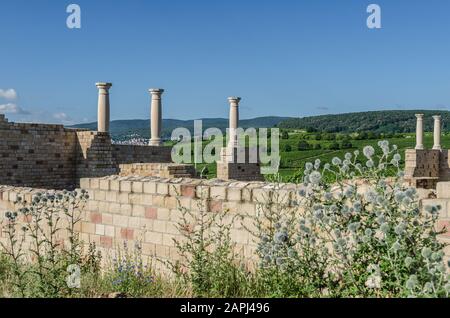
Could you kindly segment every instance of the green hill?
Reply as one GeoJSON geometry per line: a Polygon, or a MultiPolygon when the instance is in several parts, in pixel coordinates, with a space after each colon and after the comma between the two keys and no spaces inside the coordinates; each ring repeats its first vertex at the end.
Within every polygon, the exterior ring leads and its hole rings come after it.
{"type": "Polygon", "coordinates": [[[450,125],[444,125],[450,121],[450,111],[420,110],[393,110],[391,111],[374,111],[340,114],[315,116],[299,118],[291,118],[283,121],[278,124],[278,128],[295,129],[303,129],[312,132],[328,132],[332,133],[339,132],[348,133],[362,131],[370,131],[380,133],[400,133],[415,132],[416,124],[415,113],[422,113],[425,115],[424,120],[424,127],[425,131],[432,131],[433,127],[433,115],[442,115],[442,123],[445,131],[450,131],[450,125]]]}
{"type": "MultiPolygon", "coordinates": [[[[110,130],[113,137],[119,139],[122,137],[136,134],[142,137],[149,138],[149,133],[150,125],[149,120],[115,120],[110,122],[110,130]]],[[[274,127],[284,120],[289,119],[289,117],[283,117],[269,116],[267,117],[260,117],[252,119],[248,119],[240,120],[240,126],[244,128],[255,127],[253,128],[274,127]]],[[[183,127],[189,129],[193,135],[194,124],[194,120],[163,119],[162,128],[162,134],[164,138],[170,138],[172,131],[176,128],[183,127]]],[[[228,119],[220,118],[208,118],[202,119],[203,129],[204,130],[208,128],[215,127],[225,131],[229,124],[228,119]]],[[[97,122],[91,122],[93,123],[80,124],[69,127],[74,128],[85,128],[93,130],[97,129],[97,122]]]]}

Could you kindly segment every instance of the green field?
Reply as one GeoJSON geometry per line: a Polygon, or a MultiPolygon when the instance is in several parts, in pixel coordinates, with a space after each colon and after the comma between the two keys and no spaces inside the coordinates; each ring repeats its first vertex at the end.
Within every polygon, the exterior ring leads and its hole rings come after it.
{"type": "MultiPolygon", "coordinates": [[[[397,145],[399,153],[404,157],[405,149],[410,149],[415,147],[415,134],[403,134],[390,138],[368,139],[360,140],[353,138],[348,139],[352,146],[351,148],[331,150],[329,147],[333,142],[332,140],[314,140],[315,133],[309,133],[294,131],[289,131],[289,139],[280,139],[280,148],[281,160],[279,174],[283,177],[288,177],[297,172],[302,171],[306,162],[313,162],[317,159],[320,159],[322,163],[331,162],[332,158],[337,157],[343,158],[346,152],[352,152],[357,149],[361,152],[364,146],[371,145],[376,149],[378,148],[377,144],[379,140],[388,140],[391,145],[397,145]],[[302,140],[306,140],[313,148],[316,144],[320,145],[321,149],[298,150],[298,143],[302,140]],[[290,146],[292,150],[288,152],[286,150],[286,145],[290,146]]],[[[208,171],[207,178],[214,178],[216,175],[216,164],[201,164],[196,164],[196,169],[200,172],[206,166],[208,171]]],[[[441,143],[443,148],[450,148],[450,133],[444,133],[441,138],[441,143]]],[[[424,138],[425,146],[431,149],[433,145],[433,138],[432,133],[425,133],[424,138]]],[[[203,145],[206,145],[208,142],[204,140],[203,145]]],[[[338,139],[337,143],[342,143],[338,139]]]]}

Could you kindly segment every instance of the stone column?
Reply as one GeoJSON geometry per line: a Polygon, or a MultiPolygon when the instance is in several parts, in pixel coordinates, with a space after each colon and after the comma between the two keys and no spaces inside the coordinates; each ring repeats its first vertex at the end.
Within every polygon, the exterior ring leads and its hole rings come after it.
{"type": "Polygon", "coordinates": [[[416,114],[417,121],[416,128],[416,144],[415,149],[420,150],[424,149],[423,140],[423,114],[416,114]]]}
{"type": "Polygon", "coordinates": [[[437,150],[441,150],[441,116],[439,115],[435,115],[434,117],[433,115],[434,123],[434,144],[433,149],[437,150]]]}
{"type": "Polygon", "coordinates": [[[237,134],[237,130],[239,121],[239,109],[238,109],[241,98],[239,97],[229,97],[228,100],[230,104],[229,123],[229,141],[228,146],[234,148],[238,146],[237,134]]]}
{"type": "Polygon", "coordinates": [[[161,137],[162,119],[162,105],[161,96],[165,90],[162,89],[150,89],[149,91],[151,95],[151,133],[150,146],[160,146],[162,143],[161,137]]]}
{"type": "Polygon", "coordinates": [[[110,116],[109,88],[113,85],[111,83],[96,83],[96,87],[99,89],[98,102],[98,129],[96,129],[100,132],[109,132],[110,116]]]}

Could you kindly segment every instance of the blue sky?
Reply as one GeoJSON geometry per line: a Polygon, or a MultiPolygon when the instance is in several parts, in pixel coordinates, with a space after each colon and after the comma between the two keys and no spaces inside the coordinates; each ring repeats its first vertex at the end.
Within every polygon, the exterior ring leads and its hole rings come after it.
{"type": "Polygon", "coordinates": [[[0,104],[10,120],[72,123],[96,120],[97,89],[94,82],[107,81],[114,83],[111,92],[111,119],[149,118],[149,87],[165,88],[163,116],[167,118],[190,119],[206,117],[228,117],[227,96],[242,96],[241,119],[272,115],[300,117],[319,114],[388,109],[448,109],[450,102],[450,2],[446,0],[374,0],[370,1],[356,0],[337,1],[327,0],[252,0],[207,0],[130,0],[126,1],[86,0],[42,0],[36,1],[14,0],[0,0],[0,66],[0,104]],[[366,27],[367,6],[372,3],[380,4],[382,11],[382,30],[371,30],[366,27]],[[66,27],[66,7],[71,3],[80,4],[82,29],[72,30],[66,27]]]}

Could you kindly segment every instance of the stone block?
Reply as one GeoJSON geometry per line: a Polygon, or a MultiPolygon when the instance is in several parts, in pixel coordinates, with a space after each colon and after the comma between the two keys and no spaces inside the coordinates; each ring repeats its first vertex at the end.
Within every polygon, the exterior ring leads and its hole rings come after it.
{"type": "Polygon", "coordinates": [[[210,188],[210,198],[216,200],[226,200],[227,196],[227,187],[223,186],[214,186],[210,188]]]}
{"type": "Polygon", "coordinates": [[[128,216],[122,215],[113,215],[113,223],[115,226],[126,227],[128,226],[128,216]]]}
{"type": "Polygon", "coordinates": [[[128,193],[132,192],[131,182],[130,181],[126,181],[122,180],[121,182],[120,180],[120,192],[124,192],[128,193]]]}
{"type": "Polygon", "coordinates": [[[145,209],[145,217],[149,219],[157,219],[157,208],[151,207],[149,207],[145,209]]]}
{"type": "Polygon", "coordinates": [[[162,244],[163,240],[163,235],[164,234],[151,231],[151,232],[149,231],[145,233],[145,241],[146,243],[159,244],[159,245],[162,244]]]}
{"type": "Polygon", "coordinates": [[[135,193],[143,193],[143,182],[135,181],[133,181],[132,184],[132,192],[135,193]]]}
{"type": "Polygon", "coordinates": [[[99,184],[99,188],[102,190],[109,191],[110,189],[110,181],[107,179],[100,179],[99,184]]]}
{"type": "Polygon", "coordinates": [[[156,192],[156,184],[155,182],[147,181],[145,182],[144,183],[144,193],[149,194],[155,194],[156,192]]]}
{"type": "Polygon", "coordinates": [[[140,205],[133,205],[132,208],[132,215],[135,217],[144,217],[146,212],[146,208],[144,206],[140,205]]]}
{"type": "Polygon", "coordinates": [[[80,188],[83,189],[87,190],[90,189],[90,179],[88,178],[84,178],[80,179],[80,188]]]}
{"type": "Polygon", "coordinates": [[[438,181],[436,190],[437,194],[437,198],[442,199],[450,199],[450,182],[439,182],[438,181]]]}

